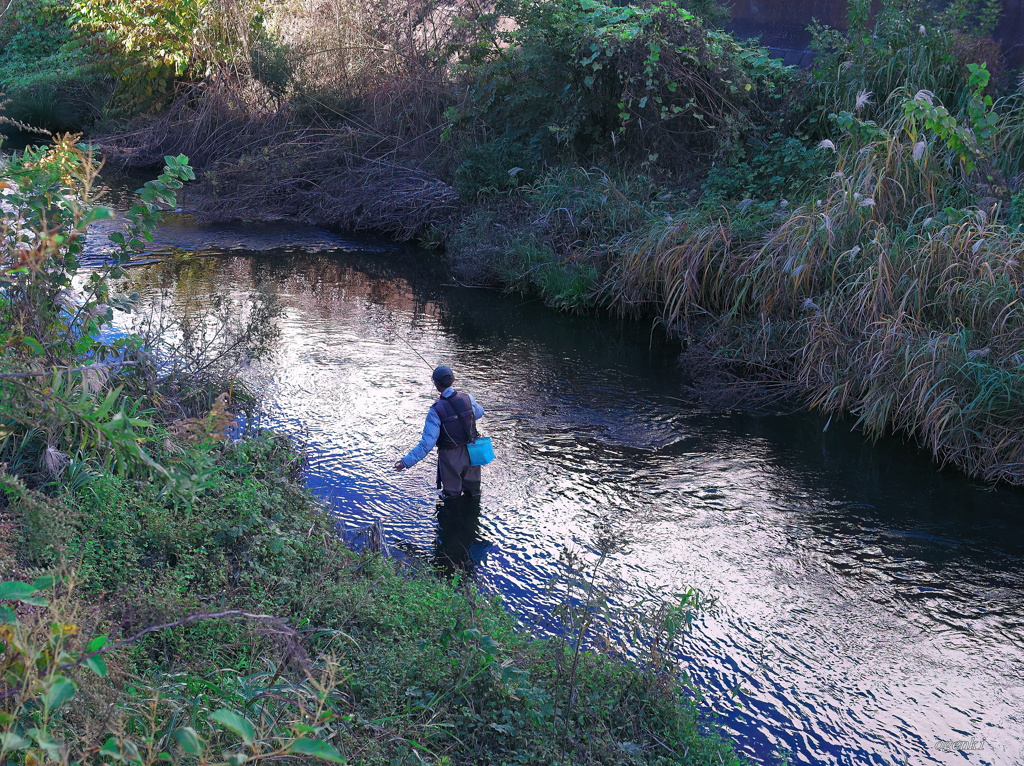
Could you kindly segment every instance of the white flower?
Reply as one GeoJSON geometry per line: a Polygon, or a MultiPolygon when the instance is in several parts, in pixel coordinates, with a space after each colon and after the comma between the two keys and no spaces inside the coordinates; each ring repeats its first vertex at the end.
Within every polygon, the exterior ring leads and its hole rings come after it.
{"type": "Polygon", "coordinates": [[[866,90],[860,90],[857,95],[855,103],[855,111],[859,112],[866,106],[873,103],[871,92],[866,90]]]}
{"type": "Polygon", "coordinates": [[[874,206],[875,202],[871,197],[861,199],[858,203],[859,207],[870,207],[874,206]]]}
{"type": "Polygon", "coordinates": [[[934,105],[934,93],[925,89],[923,89],[918,91],[914,98],[914,101],[924,101],[930,105],[934,105]]]}
{"type": "Polygon", "coordinates": [[[823,149],[829,149],[834,152],[836,152],[837,148],[833,142],[829,139],[825,139],[818,143],[818,148],[823,149]]]}
{"type": "Polygon", "coordinates": [[[808,298],[803,301],[801,308],[804,310],[820,311],[820,307],[812,300],[808,298]]]}
{"type": "Polygon", "coordinates": [[[912,156],[915,161],[920,161],[924,157],[927,146],[925,141],[920,141],[915,144],[913,149],[912,156]]]}

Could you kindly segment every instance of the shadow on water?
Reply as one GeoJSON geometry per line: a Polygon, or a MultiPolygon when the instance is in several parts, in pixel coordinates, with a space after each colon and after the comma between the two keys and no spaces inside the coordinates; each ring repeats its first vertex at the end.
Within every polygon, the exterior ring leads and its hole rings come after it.
{"type": "Polygon", "coordinates": [[[481,498],[464,496],[456,498],[449,498],[437,506],[437,531],[434,543],[432,562],[439,572],[450,577],[458,573],[472,574],[477,567],[483,563],[488,549],[491,544],[481,536],[481,498]]]}
{"type": "MultiPolygon", "coordinates": [[[[641,325],[554,314],[535,303],[453,285],[433,255],[389,245],[360,250],[358,242],[338,237],[338,248],[304,253],[302,242],[329,242],[334,233],[297,230],[281,248],[247,253],[244,232],[178,223],[165,243],[184,249],[131,273],[132,286],[153,300],[191,308],[216,298],[243,303],[253,291],[273,292],[281,307],[279,339],[271,357],[253,365],[245,377],[265,398],[261,424],[292,433],[307,446],[310,488],[330,503],[340,525],[351,530],[381,524],[387,544],[448,574],[469,572],[530,625],[550,626],[555,599],[546,588],[566,546],[595,561],[594,524],[610,524],[629,532],[634,542],[604,566],[613,602],[624,609],[696,586],[718,597],[717,606],[701,614],[681,654],[708,707],[749,757],[774,764],[786,752],[793,764],[1016,763],[1024,743],[1024,527],[1020,490],[987,489],[936,467],[920,452],[893,439],[872,445],[846,425],[805,414],[784,416],[708,411],[689,401],[673,347],[641,325]],[[429,360],[453,365],[460,385],[489,410],[480,429],[494,439],[498,459],[485,469],[483,508],[436,508],[433,458],[399,475],[390,464],[416,442],[433,395],[428,368],[410,348],[429,360]],[[983,738],[979,750],[955,752],[947,742],[983,738]]],[[[638,656],[642,649],[625,643],[623,653],[638,656]]],[[[259,243],[274,242],[263,229],[259,243]]]]}

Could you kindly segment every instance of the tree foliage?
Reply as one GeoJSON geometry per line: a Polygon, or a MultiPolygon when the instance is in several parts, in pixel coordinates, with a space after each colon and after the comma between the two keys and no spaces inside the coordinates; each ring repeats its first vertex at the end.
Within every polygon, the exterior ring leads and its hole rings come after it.
{"type": "Polygon", "coordinates": [[[467,108],[454,116],[460,125],[493,141],[513,141],[526,147],[535,163],[560,149],[582,159],[611,154],[658,159],[670,165],[694,153],[715,153],[746,128],[764,100],[772,98],[792,73],[758,46],[746,45],[708,26],[699,18],[671,0],[644,6],[617,6],[593,0],[557,0],[541,3],[508,0],[499,4],[497,12],[513,20],[515,28],[489,61],[469,67],[470,95],[467,108]]]}

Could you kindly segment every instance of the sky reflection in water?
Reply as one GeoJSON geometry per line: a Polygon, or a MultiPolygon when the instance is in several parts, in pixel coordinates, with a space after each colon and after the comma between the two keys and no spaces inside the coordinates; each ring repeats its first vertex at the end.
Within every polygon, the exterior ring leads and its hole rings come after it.
{"type": "Polygon", "coordinates": [[[788,751],[793,763],[865,764],[942,763],[1009,764],[1019,762],[1024,736],[1024,603],[1022,492],[984,490],[951,473],[939,472],[921,454],[893,442],[870,447],[845,424],[825,425],[816,417],[707,412],[688,404],[672,350],[639,326],[561,316],[518,299],[452,285],[427,254],[380,245],[368,249],[320,231],[284,243],[260,229],[258,245],[237,229],[201,230],[186,223],[167,233],[166,244],[198,250],[211,240],[225,251],[203,258],[181,254],[131,272],[137,290],[191,307],[218,295],[244,302],[255,285],[275,292],[283,307],[276,353],[247,373],[266,398],[262,424],[297,435],[309,449],[309,483],[349,529],[380,520],[390,545],[426,558],[435,547],[434,458],[398,475],[389,466],[416,441],[433,394],[427,366],[412,349],[432,362],[452,364],[462,385],[489,410],[480,430],[493,438],[500,458],[485,470],[485,495],[473,555],[482,558],[476,579],[524,619],[547,630],[554,597],[544,590],[565,545],[594,558],[594,523],[607,521],[632,539],[627,552],[613,557],[604,572],[620,607],[697,586],[718,597],[717,605],[702,615],[684,648],[687,666],[721,722],[751,757],[771,763],[788,751]],[[985,739],[979,751],[944,752],[943,741],[985,739]],[[282,249],[253,254],[267,242],[282,249]]]}

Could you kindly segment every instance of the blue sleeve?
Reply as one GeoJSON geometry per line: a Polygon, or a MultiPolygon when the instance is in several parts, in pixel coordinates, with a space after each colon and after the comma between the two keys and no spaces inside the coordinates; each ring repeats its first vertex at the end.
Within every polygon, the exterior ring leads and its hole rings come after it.
{"type": "Polygon", "coordinates": [[[411,467],[427,456],[436,445],[440,432],[440,420],[432,406],[427,415],[420,443],[401,459],[407,468],[411,467]]]}
{"type": "Polygon", "coordinates": [[[475,418],[479,419],[484,417],[485,411],[483,407],[479,405],[471,394],[469,396],[472,406],[475,418]]]}

